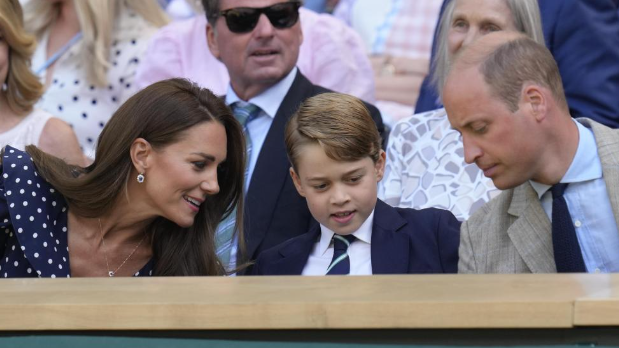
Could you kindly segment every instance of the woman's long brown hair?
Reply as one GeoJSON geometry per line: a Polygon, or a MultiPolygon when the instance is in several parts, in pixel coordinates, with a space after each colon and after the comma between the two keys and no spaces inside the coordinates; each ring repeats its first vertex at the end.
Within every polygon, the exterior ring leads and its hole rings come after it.
{"type": "MultiPolygon", "coordinates": [[[[27,147],[27,152],[31,155],[40,174],[64,196],[70,207],[77,215],[94,218],[109,212],[117,201],[127,195],[127,185],[133,166],[130,156],[130,146],[136,138],[144,138],[157,150],[180,140],[186,130],[204,122],[219,122],[225,127],[227,138],[227,158],[218,173],[219,193],[208,197],[200,208],[191,227],[183,228],[162,217],[156,218],[145,231],[151,236],[155,263],[154,275],[167,276],[221,275],[226,272],[216,256],[215,243],[215,230],[220,221],[231,213],[233,208],[243,211],[243,186],[245,162],[245,147],[242,129],[224,102],[209,91],[183,79],[171,79],[156,83],[137,93],[119,108],[102,131],[98,141],[95,161],[85,168],[68,165],[58,158],[46,154],[33,146],[27,147]]],[[[237,225],[241,234],[242,214],[236,214],[237,225]]]]}

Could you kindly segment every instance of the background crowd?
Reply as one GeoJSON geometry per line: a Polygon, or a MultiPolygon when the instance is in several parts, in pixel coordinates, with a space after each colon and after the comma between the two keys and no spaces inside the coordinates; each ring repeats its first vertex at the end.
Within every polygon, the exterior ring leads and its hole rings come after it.
{"type": "Polygon", "coordinates": [[[619,124],[619,1],[615,0],[201,0],[2,0],[0,7],[0,145],[4,147],[0,191],[0,277],[39,276],[43,277],[141,275],[350,274],[473,272],[611,272],[619,270],[619,240],[612,168],[619,124]],[[507,128],[508,120],[490,118],[489,114],[528,119],[507,128]],[[498,53],[509,66],[492,63],[498,53]],[[568,185],[557,195],[554,187],[561,183],[568,185]]]}

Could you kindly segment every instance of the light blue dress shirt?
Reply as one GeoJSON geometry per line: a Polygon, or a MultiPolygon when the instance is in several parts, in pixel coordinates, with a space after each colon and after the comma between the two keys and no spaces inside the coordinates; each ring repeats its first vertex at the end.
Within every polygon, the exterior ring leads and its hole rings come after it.
{"type": "MultiPolygon", "coordinates": [[[[574,121],[578,125],[579,142],[576,154],[568,170],[560,182],[569,184],[564,194],[576,232],[585,264],[588,272],[600,273],[619,272],[619,233],[608,195],[593,131],[574,121]]],[[[533,187],[540,198],[542,207],[550,219],[552,211],[552,195],[549,190],[551,186],[531,181],[533,187]]]]}

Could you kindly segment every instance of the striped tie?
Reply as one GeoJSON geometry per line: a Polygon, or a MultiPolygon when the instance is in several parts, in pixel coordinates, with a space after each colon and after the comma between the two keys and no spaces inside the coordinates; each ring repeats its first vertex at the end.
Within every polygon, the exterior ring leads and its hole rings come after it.
{"type": "MultiPolygon", "coordinates": [[[[226,219],[220,223],[217,229],[215,239],[217,251],[217,255],[227,269],[236,260],[230,260],[230,255],[233,245],[235,245],[233,238],[235,230],[236,208],[226,219]]],[[[246,140],[246,147],[247,159],[245,171],[245,186],[247,187],[249,183],[248,172],[249,174],[249,162],[251,157],[252,145],[251,139],[247,127],[248,124],[260,115],[261,109],[256,105],[242,101],[232,104],[232,109],[235,117],[243,127],[246,140]]]]}
{"type": "Polygon", "coordinates": [[[333,238],[334,248],[334,252],[333,257],[331,263],[328,268],[326,274],[329,275],[345,275],[350,273],[350,263],[348,253],[348,249],[350,245],[356,238],[355,236],[351,235],[347,235],[343,236],[334,234],[333,238]]]}

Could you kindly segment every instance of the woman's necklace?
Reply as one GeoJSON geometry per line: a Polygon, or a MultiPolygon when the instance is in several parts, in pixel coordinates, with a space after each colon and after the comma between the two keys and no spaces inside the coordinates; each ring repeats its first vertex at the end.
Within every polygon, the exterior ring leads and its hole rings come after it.
{"type": "Polygon", "coordinates": [[[100,218],[98,220],[99,226],[99,230],[103,246],[103,249],[109,278],[110,277],[114,277],[119,270],[133,255],[146,238],[146,232],[143,237],[140,241],[129,254],[124,260],[114,271],[110,270],[105,241],[102,232],[102,226],[100,218]]]}

